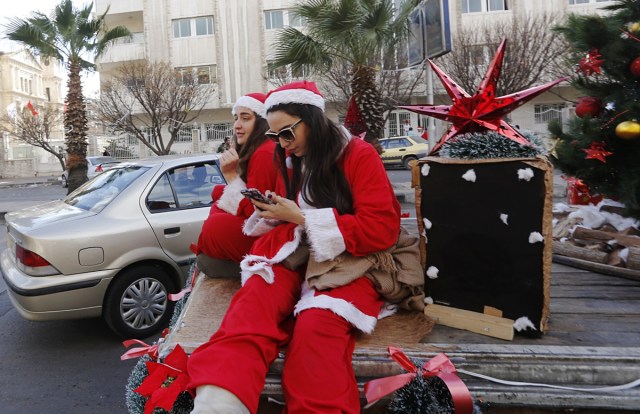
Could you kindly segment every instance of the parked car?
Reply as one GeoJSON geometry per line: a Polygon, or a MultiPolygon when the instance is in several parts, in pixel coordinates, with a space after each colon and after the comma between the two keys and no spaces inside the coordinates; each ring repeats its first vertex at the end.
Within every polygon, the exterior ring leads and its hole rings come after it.
{"type": "Polygon", "coordinates": [[[382,160],[385,166],[401,166],[408,169],[410,161],[419,159],[427,155],[429,150],[428,141],[418,137],[402,136],[386,138],[378,140],[384,151],[381,155],[382,160]]]}
{"type": "Polygon", "coordinates": [[[168,300],[168,294],[180,291],[184,286],[189,268],[195,257],[189,245],[196,242],[203,223],[210,210],[212,189],[218,184],[225,184],[215,154],[194,156],[163,156],[121,164],[96,176],[63,199],[5,214],[8,247],[0,258],[0,266],[11,302],[22,316],[31,320],[45,320],[102,317],[115,332],[126,338],[143,338],[158,332],[169,323],[174,303],[168,300]]]}
{"type": "MultiPolygon", "coordinates": [[[[114,167],[119,161],[113,157],[107,156],[90,156],[86,157],[88,164],[87,176],[89,180],[96,175],[106,170],[114,167]]],[[[61,176],[62,187],[67,189],[68,185],[68,171],[64,170],[61,176]]]]}

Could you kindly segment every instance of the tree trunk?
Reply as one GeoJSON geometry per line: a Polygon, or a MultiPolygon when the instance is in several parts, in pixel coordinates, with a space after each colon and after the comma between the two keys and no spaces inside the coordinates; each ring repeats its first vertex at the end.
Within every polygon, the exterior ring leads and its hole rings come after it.
{"type": "Polygon", "coordinates": [[[68,155],[67,161],[68,179],[68,193],[70,193],[87,181],[87,162],[86,158],[87,142],[87,123],[85,105],[82,92],[80,73],[81,68],[77,62],[71,61],[69,65],[68,93],[66,98],[67,104],[67,108],[64,114],[65,138],[66,148],[68,155]]]}
{"type": "Polygon", "coordinates": [[[382,150],[377,140],[381,138],[384,128],[384,121],[382,107],[381,103],[382,99],[376,85],[376,73],[374,69],[366,66],[354,66],[351,83],[352,91],[354,97],[366,124],[367,129],[366,133],[365,140],[373,145],[380,154],[382,150]]]}

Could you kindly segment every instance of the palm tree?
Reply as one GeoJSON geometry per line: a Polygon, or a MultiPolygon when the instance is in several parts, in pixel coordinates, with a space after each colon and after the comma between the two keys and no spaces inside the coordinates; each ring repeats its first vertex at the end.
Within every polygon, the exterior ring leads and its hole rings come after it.
{"type": "Polygon", "coordinates": [[[68,90],[66,100],[67,106],[64,117],[66,151],[68,155],[67,161],[69,193],[87,180],[87,164],[86,157],[87,137],[87,119],[80,75],[82,70],[93,70],[96,66],[87,59],[93,60],[100,56],[112,42],[119,38],[130,36],[129,30],[121,25],[107,30],[105,22],[106,12],[95,19],[91,13],[93,3],[89,4],[80,9],[73,8],[72,0],[63,0],[54,9],[50,17],[43,13],[36,11],[32,13],[32,17],[26,19],[14,18],[7,25],[7,38],[23,44],[46,62],[50,59],[55,59],[65,64],[68,69],[68,90]]]}
{"type": "Polygon", "coordinates": [[[365,139],[377,147],[377,140],[382,134],[384,123],[380,92],[376,85],[377,72],[389,56],[396,56],[398,47],[408,35],[407,20],[409,13],[421,0],[405,0],[399,8],[395,9],[393,0],[308,0],[295,6],[290,11],[296,16],[305,20],[307,25],[301,31],[293,27],[287,27],[279,31],[275,39],[275,52],[269,68],[273,69],[289,65],[293,71],[308,69],[318,74],[326,73],[335,65],[346,64],[350,66],[350,84],[352,96],[355,100],[366,124],[367,132],[365,139]]]}

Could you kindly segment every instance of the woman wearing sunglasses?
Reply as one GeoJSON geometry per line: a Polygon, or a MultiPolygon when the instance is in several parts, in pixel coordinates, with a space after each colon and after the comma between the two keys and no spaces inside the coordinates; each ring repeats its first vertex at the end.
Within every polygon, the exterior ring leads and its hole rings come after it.
{"type": "Polygon", "coordinates": [[[276,156],[280,171],[277,192],[271,194],[274,205],[253,201],[257,208],[245,225],[245,233],[261,235],[241,264],[243,285],[234,297],[218,332],[205,344],[192,353],[188,367],[192,387],[197,388],[193,413],[255,413],[268,369],[283,344],[288,342],[282,379],[286,404],[284,413],[360,413],[360,398],[351,362],[357,330],[369,334],[373,331],[384,300],[408,303],[419,309],[424,308],[422,290],[423,278],[416,237],[408,243],[413,265],[403,270],[403,283],[398,282],[397,258],[393,254],[403,236],[400,230],[400,208],[378,153],[371,145],[357,138],[352,138],[325,116],[323,98],[313,82],[303,81],[283,86],[269,93],[265,103],[269,128],[266,135],[277,143],[276,156]],[[306,266],[293,270],[286,265],[286,259],[304,244],[308,244],[311,252],[306,266]],[[287,319],[295,315],[295,328],[288,331],[287,319]]]}
{"type": "MultiPolygon", "coordinates": [[[[234,120],[234,134],[231,147],[220,155],[221,170],[228,184],[224,186],[216,186],[211,194],[214,201],[209,216],[204,223],[198,242],[197,253],[218,259],[232,260],[239,263],[249,251],[255,238],[243,234],[242,227],[245,221],[254,211],[253,205],[241,194],[241,190],[247,188],[256,188],[263,192],[274,188],[278,174],[273,159],[275,144],[265,137],[265,133],[268,128],[264,104],[267,95],[260,93],[250,93],[239,98],[231,109],[234,120]]],[[[206,263],[200,255],[199,264],[204,268],[206,263]]]]}

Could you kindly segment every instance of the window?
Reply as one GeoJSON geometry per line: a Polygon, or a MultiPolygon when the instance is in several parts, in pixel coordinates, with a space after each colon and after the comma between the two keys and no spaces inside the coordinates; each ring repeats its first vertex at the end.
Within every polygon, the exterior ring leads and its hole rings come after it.
{"type": "Polygon", "coordinates": [[[175,168],[162,176],[150,192],[146,202],[147,206],[151,212],[160,212],[180,208],[193,208],[209,206],[212,203],[211,194],[213,187],[217,184],[224,184],[224,180],[217,166],[213,163],[205,163],[175,168]],[[177,204],[174,195],[177,196],[177,204]]]}
{"type": "Polygon", "coordinates": [[[191,37],[191,24],[190,19],[179,19],[173,21],[173,29],[175,38],[186,37],[191,37]]]}
{"type": "Polygon", "coordinates": [[[213,16],[207,16],[205,17],[200,17],[195,19],[196,35],[197,36],[209,35],[213,35],[213,16]]]}
{"type": "Polygon", "coordinates": [[[182,125],[178,131],[175,142],[192,142],[192,126],[188,125],[182,125]]]}
{"type": "Polygon", "coordinates": [[[309,74],[308,68],[303,66],[303,67],[296,69],[292,69],[290,65],[285,66],[281,66],[276,68],[271,67],[272,62],[268,61],[267,64],[267,75],[268,79],[278,81],[290,81],[296,79],[306,79],[309,74]]]}
{"type": "Polygon", "coordinates": [[[536,104],[534,107],[534,118],[535,123],[540,124],[546,124],[552,120],[556,120],[561,121],[562,117],[562,109],[564,108],[564,104],[536,104]]]}
{"type": "Polygon", "coordinates": [[[217,74],[215,65],[205,65],[207,66],[187,67],[176,68],[176,70],[180,75],[182,79],[182,83],[186,85],[191,84],[193,81],[197,81],[198,84],[210,84],[215,82],[217,74]]]}
{"type": "Polygon", "coordinates": [[[205,132],[207,141],[211,141],[223,143],[225,137],[233,135],[233,123],[205,123],[205,132]]]}
{"type": "Polygon", "coordinates": [[[306,18],[299,16],[294,13],[290,11],[288,12],[289,26],[294,27],[305,27],[306,25],[306,18]]]}
{"type": "Polygon", "coordinates": [[[127,134],[126,138],[127,144],[128,145],[137,145],[138,143],[138,138],[133,134],[127,134]]]}
{"type": "Polygon", "coordinates": [[[507,0],[461,0],[461,5],[462,13],[492,12],[497,11],[501,11],[508,10],[507,5],[507,0]]]}
{"type": "Polygon", "coordinates": [[[214,35],[213,16],[203,16],[203,17],[179,19],[173,20],[173,32],[174,38],[178,38],[196,36],[214,35]]]}
{"type": "Polygon", "coordinates": [[[279,29],[284,27],[283,12],[282,10],[272,10],[264,12],[265,20],[265,30],[279,29]]]}
{"type": "Polygon", "coordinates": [[[589,3],[589,0],[569,0],[569,5],[581,4],[585,4],[589,3]]]}

